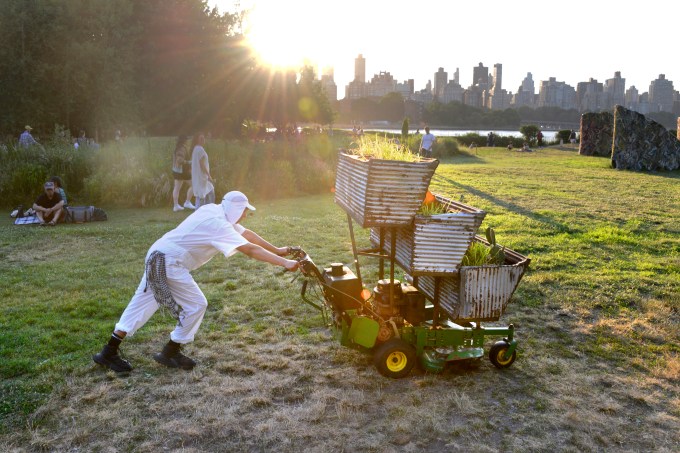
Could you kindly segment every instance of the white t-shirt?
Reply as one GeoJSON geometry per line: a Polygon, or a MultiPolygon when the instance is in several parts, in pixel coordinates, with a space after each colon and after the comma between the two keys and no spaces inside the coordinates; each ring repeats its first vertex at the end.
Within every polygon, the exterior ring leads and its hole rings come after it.
{"type": "Polygon", "coordinates": [[[422,143],[421,148],[423,148],[429,151],[430,151],[435,140],[435,136],[430,133],[426,133],[422,138],[422,143]]]}
{"type": "Polygon", "coordinates": [[[204,158],[207,170],[210,171],[208,155],[203,147],[199,145],[196,145],[193,150],[192,155],[192,185],[194,194],[199,198],[203,198],[214,190],[214,186],[208,179],[207,175],[202,170],[200,162],[204,158]]]}
{"type": "Polygon", "coordinates": [[[218,204],[206,204],[186,218],[182,223],[155,242],[151,247],[147,255],[156,250],[176,259],[176,263],[190,271],[199,268],[220,252],[228,257],[236,253],[238,247],[250,243],[241,234],[246,230],[242,225],[228,223],[222,206],[218,204]]]}

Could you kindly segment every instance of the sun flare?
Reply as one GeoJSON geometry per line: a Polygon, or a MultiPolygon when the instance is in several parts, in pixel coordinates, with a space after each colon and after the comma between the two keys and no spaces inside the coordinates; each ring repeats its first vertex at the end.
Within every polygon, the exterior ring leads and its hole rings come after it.
{"type": "Polygon", "coordinates": [[[304,65],[312,65],[316,67],[329,64],[339,51],[337,47],[333,42],[333,35],[328,33],[326,17],[317,13],[316,9],[304,8],[295,8],[286,2],[269,3],[266,8],[253,8],[247,16],[245,33],[249,44],[262,63],[278,68],[288,68],[297,69],[304,65]]]}

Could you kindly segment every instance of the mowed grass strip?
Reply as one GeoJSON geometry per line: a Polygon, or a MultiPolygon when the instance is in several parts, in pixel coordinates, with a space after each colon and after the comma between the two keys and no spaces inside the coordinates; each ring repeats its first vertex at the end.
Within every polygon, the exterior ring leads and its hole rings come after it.
{"type": "MultiPolygon", "coordinates": [[[[196,342],[187,349],[200,363],[191,373],[160,368],[150,357],[165,342],[173,320],[159,312],[136,336],[125,341],[122,351],[137,369],[128,377],[117,376],[94,365],[90,356],[101,347],[140,280],[146,248],[187,215],[166,209],[108,210],[109,222],[43,228],[11,225],[6,216],[0,222],[0,272],[2,279],[0,314],[0,413],[2,417],[0,447],[33,450],[130,450],[192,449],[204,451],[249,450],[423,450],[525,451],[676,450],[680,440],[680,349],[680,173],[624,173],[610,169],[608,159],[580,157],[573,151],[543,149],[530,154],[483,148],[442,162],[433,181],[433,190],[489,212],[483,225],[495,227],[498,242],[532,258],[532,263],[500,323],[515,323],[519,345],[518,359],[511,369],[498,371],[488,361],[453,367],[436,376],[417,371],[399,382],[382,378],[373,368],[370,356],[340,346],[322,325],[320,316],[299,300],[299,282],[275,268],[240,256],[216,259],[194,274],[210,304],[196,342]]],[[[335,261],[352,262],[346,215],[328,195],[275,201],[252,200],[259,210],[245,224],[277,244],[302,245],[321,267],[335,261]]],[[[374,262],[362,260],[365,283],[372,289],[378,273],[374,262]]],[[[367,231],[355,228],[363,246],[368,244],[367,231]]]]}

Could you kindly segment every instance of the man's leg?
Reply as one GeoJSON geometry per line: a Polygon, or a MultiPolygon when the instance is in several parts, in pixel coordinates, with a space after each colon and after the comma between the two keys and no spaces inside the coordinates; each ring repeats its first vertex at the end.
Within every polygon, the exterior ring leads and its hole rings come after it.
{"type": "Polygon", "coordinates": [[[170,339],[161,352],[153,355],[156,361],[168,367],[190,370],[195,366],[195,361],[181,353],[181,345],[192,342],[204,316],[207,306],[207,300],[204,295],[187,270],[169,264],[167,268],[168,276],[168,285],[175,300],[182,308],[179,322],[171,334],[170,339]]]}
{"type": "Polygon", "coordinates": [[[132,335],[148,321],[148,320],[159,308],[151,290],[144,291],[146,287],[146,278],[143,277],[134,295],[121,316],[120,320],[116,325],[111,337],[100,353],[93,356],[93,360],[97,363],[108,367],[115,372],[122,372],[131,371],[132,368],[128,361],[122,359],[118,353],[119,346],[123,339],[128,335],[132,335]]]}

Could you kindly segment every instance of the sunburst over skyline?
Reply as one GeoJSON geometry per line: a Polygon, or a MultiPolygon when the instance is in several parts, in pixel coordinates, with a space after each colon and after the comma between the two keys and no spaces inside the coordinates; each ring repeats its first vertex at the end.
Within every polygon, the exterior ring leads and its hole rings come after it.
{"type": "Polygon", "coordinates": [[[344,88],[354,77],[354,59],[359,53],[365,57],[367,76],[387,70],[399,81],[414,78],[416,90],[422,90],[440,66],[451,75],[459,67],[461,85],[466,86],[472,82],[472,68],[480,62],[489,67],[500,62],[503,66],[503,87],[514,92],[529,71],[537,82],[553,77],[573,86],[592,77],[602,82],[620,71],[628,87],[635,85],[640,92],[648,91],[650,82],[663,74],[680,87],[680,66],[664,55],[672,54],[670,46],[675,42],[673,16],[667,12],[675,7],[660,0],[650,0],[634,9],[614,7],[610,3],[575,0],[567,4],[529,0],[511,3],[495,0],[485,1],[482,8],[477,1],[449,2],[426,0],[416,4],[402,0],[369,2],[350,0],[334,5],[305,0],[278,1],[272,0],[210,0],[209,5],[218,7],[221,12],[234,12],[237,2],[242,9],[251,11],[244,31],[254,49],[265,61],[278,66],[298,66],[305,62],[313,64],[318,69],[333,67],[340,98],[344,96],[344,88]]]}

